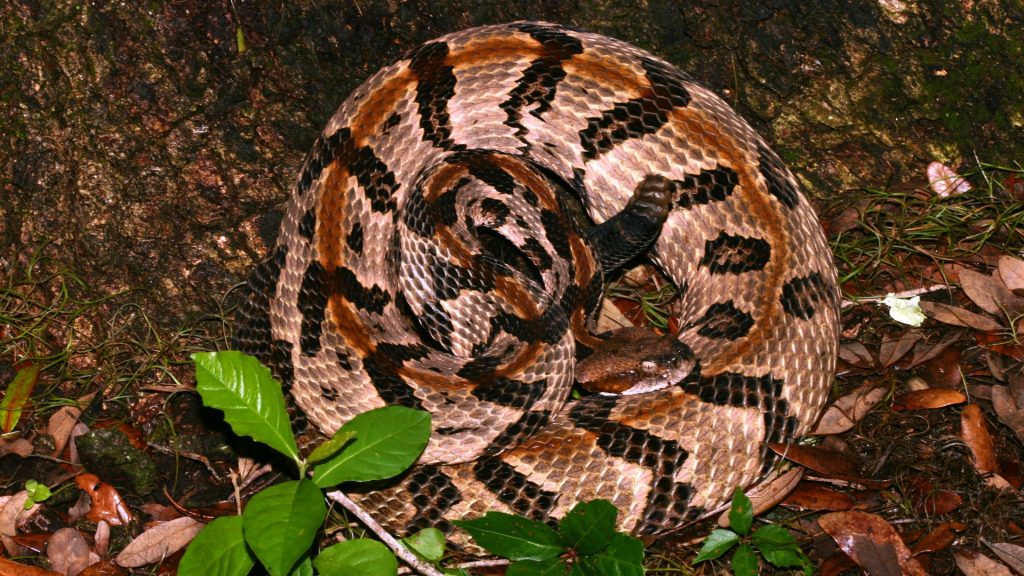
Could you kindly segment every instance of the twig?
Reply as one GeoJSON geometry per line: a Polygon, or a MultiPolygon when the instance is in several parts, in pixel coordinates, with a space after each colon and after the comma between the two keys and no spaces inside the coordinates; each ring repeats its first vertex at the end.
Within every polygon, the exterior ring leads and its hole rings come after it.
{"type": "Polygon", "coordinates": [[[389,533],[362,508],[340,491],[332,491],[327,493],[327,497],[333,500],[355,516],[383,542],[390,547],[397,556],[420,573],[429,576],[443,576],[443,574],[430,565],[419,558],[389,533]]]}
{"type": "MultiPolygon", "coordinates": [[[[949,287],[944,284],[936,284],[931,286],[913,289],[893,294],[896,298],[907,298],[946,289],[949,287]]],[[[875,303],[880,302],[890,295],[858,298],[854,300],[842,300],[842,308],[846,308],[850,306],[858,305],[864,303],[875,303]]]]}

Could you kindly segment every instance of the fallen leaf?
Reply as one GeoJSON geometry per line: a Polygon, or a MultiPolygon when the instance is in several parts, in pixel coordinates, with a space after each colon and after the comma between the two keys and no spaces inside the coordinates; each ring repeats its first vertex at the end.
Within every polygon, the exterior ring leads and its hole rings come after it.
{"type": "Polygon", "coordinates": [[[908,332],[901,335],[897,338],[884,338],[880,347],[879,354],[879,361],[884,368],[893,365],[909,352],[913,348],[916,343],[922,339],[922,334],[915,332],[908,332]]]}
{"type": "Polygon", "coordinates": [[[187,516],[159,524],[145,531],[127,545],[116,557],[117,564],[124,567],[133,568],[147,565],[161,560],[186,546],[205,525],[187,516]]]}
{"type": "Polygon", "coordinates": [[[959,550],[953,553],[957,566],[965,576],[1012,576],[1011,571],[1004,565],[984,555],[972,550],[959,550]]]}
{"type": "Polygon", "coordinates": [[[838,399],[829,406],[823,415],[812,433],[818,435],[838,434],[849,430],[867,414],[887,394],[887,388],[869,384],[861,387],[854,391],[838,399]]]}
{"type": "Polygon", "coordinates": [[[769,447],[778,454],[794,462],[826,476],[835,476],[843,478],[856,478],[859,474],[859,464],[856,459],[847,454],[814,446],[804,446],[795,444],[775,443],[768,443],[769,447]]]}
{"type": "Polygon", "coordinates": [[[875,361],[871,354],[864,345],[859,342],[853,341],[840,343],[839,352],[839,357],[852,365],[865,368],[870,368],[875,366],[875,361]]]}
{"type": "Polygon", "coordinates": [[[818,523],[827,534],[832,537],[841,550],[872,576],[897,576],[901,574],[913,576],[926,576],[925,572],[918,561],[914,558],[894,528],[879,516],[863,512],[846,511],[826,514],[819,518],[818,523]]]}
{"type": "Polygon", "coordinates": [[[936,302],[927,302],[921,302],[921,308],[928,317],[945,324],[970,328],[985,332],[1002,330],[1002,325],[994,319],[988,316],[969,311],[963,308],[936,302]]]}
{"type": "Polygon", "coordinates": [[[958,391],[939,388],[928,388],[930,389],[912,391],[900,395],[895,398],[891,408],[896,411],[934,409],[962,403],[966,401],[966,396],[958,391]]]}
{"type": "Polygon", "coordinates": [[[78,421],[82,413],[81,409],[76,406],[65,406],[55,411],[48,420],[47,431],[54,440],[55,449],[52,456],[59,456],[62,452],[68,441],[75,425],[78,421]]]}
{"type": "Polygon", "coordinates": [[[971,186],[969,182],[951,168],[940,162],[934,161],[927,166],[926,172],[930,187],[936,195],[943,197],[963,193],[971,190],[971,186]]]}
{"type": "Polygon", "coordinates": [[[851,509],[854,505],[854,499],[847,494],[836,490],[817,482],[803,481],[797,487],[782,503],[783,506],[800,509],[819,511],[842,511],[851,509]]]}
{"type": "Polygon", "coordinates": [[[963,354],[958,346],[950,346],[940,354],[920,365],[919,373],[928,385],[923,388],[946,388],[956,391],[963,383],[964,377],[960,367],[963,363],[963,354]]]}
{"type": "Polygon", "coordinates": [[[1024,345],[1014,344],[1006,339],[1003,335],[992,333],[976,333],[975,338],[978,344],[989,350],[1014,359],[1018,361],[1024,361],[1024,345]]]}
{"type": "Polygon", "coordinates": [[[65,576],[64,574],[19,563],[0,557],[0,576],[65,576]]]}
{"type": "Polygon", "coordinates": [[[14,367],[17,371],[15,377],[8,385],[3,397],[0,401],[0,432],[8,433],[14,430],[37,382],[40,368],[38,363],[25,361],[19,363],[14,367]]]}
{"type": "Polygon", "coordinates": [[[128,576],[129,572],[126,570],[107,560],[102,560],[90,566],[79,575],[81,576],[128,576]]]}
{"type": "Polygon", "coordinates": [[[91,507],[85,518],[92,522],[104,521],[114,526],[130,524],[134,519],[130,510],[118,492],[112,485],[102,482],[93,474],[85,473],[77,475],[75,481],[77,486],[88,495],[91,501],[91,507]]]}
{"type": "Polygon", "coordinates": [[[15,454],[23,458],[32,454],[34,450],[34,447],[30,441],[25,438],[17,438],[9,440],[0,438],[0,456],[8,454],[15,454]]]}
{"type": "Polygon", "coordinates": [[[912,368],[941,354],[950,346],[960,340],[961,336],[961,331],[955,331],[944,339],[934,343],[929,343],[923,340],[915,344],[911,359],[907,364],[900,363],[901,368],[906,369],[912,368]]]}
{"type": "Polygon", "coordinates": [[[822,563],[818,572],[818,576],[837,576],[857,566],[850,557],[841,553],[836,553],[828,558],[822,563]]]}
{"type": "Polygon", "coordinates": [[[1024,547],[1018,545],[1007,543],[990,543],[983,540],[983,543],[991,549],[1007,565],[1019,573],[1024,574],[1024,547]]]}
{"type": "Polygon", "coordinates": [[[987,428],[982,410],[978,405],[970,404],[965,407],[961,415],[961,432],[962,438],[972,453],[972,460],[977,471],[982,474],[998,473],[998,468],[994,452],[992,439],[987,428]]]}
{"type": "Polygon", "coordinates": [[[931,531],[915,543],[911,550],[912,555],[916,556],[921,554],[942,551],[949,547],[956,540],[955,532],[959,532],[967,527],[960,523],[948,522],[940,525],[931,531]]]}
{"type": "Polygon", "coordinates": [[[1024,311],[1024,298],[1017,296],[1002,283],[990,276],[969,270],[962,270],[959,277],[960,284],[965,293],[979,308],[998,317],[1014,317],[1024,311]]]}
{"type": "Polygon", "coordinates": [[[1000,280],[1008,289],[1019,294],[1024,293],[1024,260],[1023,260],[1006,255],[999,257],[997,272],[1000,280]]]}
{"type": "Polygon", "coordinates": [[[946,514],[958,509],[964,500],[960,495],[952,491],[936,489],[930,481],[920,477],[913,477],[907,487],[909,497],[913,506],[918,512],[929,515],[946,514]]]}
{"type": "Polygon", "coordinates": [[[69,576],[78,576],[86,567],[99,560],[99,556],[92,552],[84,537],[78,530],[65,527],[54,532],[47,547],[47,557],[52,568],[69,576]]]}
{"type": "Polygon", "coordinates": [[[22,490],[8,497],[0,509],[0,537],[9,555],[16,556],[21,552],[10,537],[16,535],[18,526],[38,510],[38,504],[32,506],[29,510],[25,510],[24,504],[29,499],[28,491],[22,490]]]}
{"type": "Polygon", "coordinates": [[[1000,422],[1009,427],[1020,440],[1024,443],[1024,408],[1017,404],[1013,396],[1010,392],[1010,388],[1006,386],[992,386],[992,399],[993,407],[1000,422]]]}
{"type": "MultiPolygon", "coordinates": [[[[800,467],[794,467],[780,474],[769,475],[746,494],[752,503],[752,513],[757,516],[773,507],[783,500],[800,482],[803,475],[804,469],[800,467]]],[[[718,518],[718,525],[724,528],[729,527],[729,511],[725,510],[718,518]]]]}

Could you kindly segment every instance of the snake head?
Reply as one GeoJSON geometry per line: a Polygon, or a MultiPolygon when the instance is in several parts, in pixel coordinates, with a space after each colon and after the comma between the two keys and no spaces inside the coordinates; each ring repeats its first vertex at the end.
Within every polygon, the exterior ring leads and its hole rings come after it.
{"type": "Polygon", "coordinates": [[[696,367],[696,359],[690,347],[671,336],[660,335],[640,328],[626,328],[613,332],[596,346],[591,354],[576,364],[576,381],[586,390],[607,395],[628,395],[649,392],[675,385],[687,377],[696,367]]]}

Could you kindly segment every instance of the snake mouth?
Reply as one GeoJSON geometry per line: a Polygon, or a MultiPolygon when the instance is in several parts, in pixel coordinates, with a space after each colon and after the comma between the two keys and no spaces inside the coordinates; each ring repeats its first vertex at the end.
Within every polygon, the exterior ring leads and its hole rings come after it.
{"type": "Polygon", "coordinates": [[[678,384],[694,371],[697,361],[690,347],[670,335],[661,335],[639,328],[627,328],[612,333],[588,356],[576,364],[576,381],[586,390],[607,395],[631,395],[651,392],[678,384]]]}

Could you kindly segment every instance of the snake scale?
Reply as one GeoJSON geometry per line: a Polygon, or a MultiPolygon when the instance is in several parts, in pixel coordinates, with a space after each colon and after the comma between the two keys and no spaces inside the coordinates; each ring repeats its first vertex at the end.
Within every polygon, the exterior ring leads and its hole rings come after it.
{"type": "Polygon", "coordinates": [[[830,253],[812,208],[779,158],[725,102],[665,61],[620,40],[544,22],[518,22],[463,30],[428,42],[372,76],[344,101],[308,154],[285,213],[276,246],[252,276],[239,313],[236,346],[269,362],[306,418],[327,434],[359,412],[392,403],[432,411],[434,436],[416,467],[387,486],[355,497],[383,523],[401,533],[497,509],[543,520],[561,517],[577,501],[606,497],[620,508],[620,529],[655,536],[701,515],[726,500],[735,486],[750,486],[772,465],[763,443],[787,441],[809,430],[825,401],[834,370],[839,325],[837,279],[830,253]],[[678,342],[694,352],[681,379],[664,377],[642,394],[587,395],[567,402],[577,356],[585,355],[608,261],[628,259],[639,244],[632,230],[661,207],[657,238],[646,254],[678,288],[678,342]],[[566,211],[565,193],[575,195],[596,225],[589,231],[566,211]]]}

